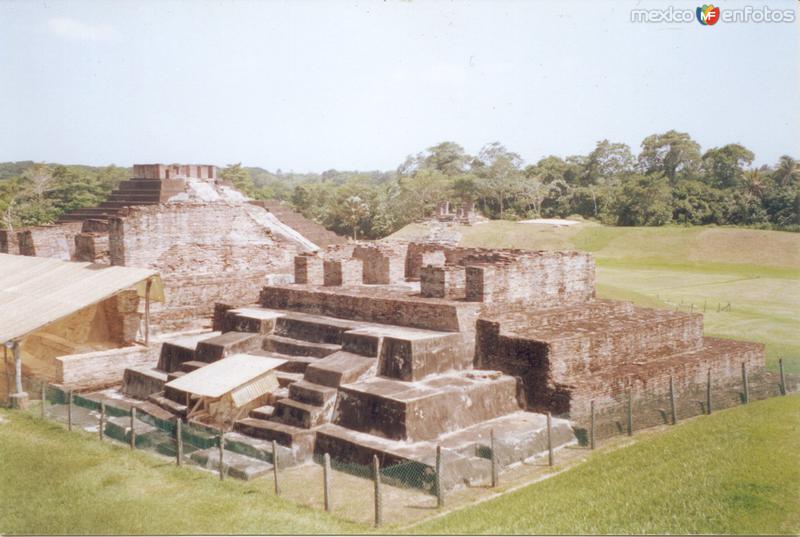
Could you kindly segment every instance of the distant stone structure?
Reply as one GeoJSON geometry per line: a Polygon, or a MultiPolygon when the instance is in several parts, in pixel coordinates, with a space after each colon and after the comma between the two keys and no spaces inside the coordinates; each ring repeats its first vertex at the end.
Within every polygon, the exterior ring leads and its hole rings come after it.
{"type": "Polygon", "coordinates": [[[210,316],[215,302],[221,300],[248,301],[269,281],[291,278],[294,256],[303,252],[312,252],[331,245],[347,243],[347,239],[331,232],[276,202],[252,201],[219,179],[216,167],[212,165],[178,164],[134,164],[132,179],[122,182],[109,198],[97,207],[77,209],[64,214],[57,224],[0,232],[0,252],[7,253],[155,269],[162,273],[167,299],[164,305],[153,306],[153,325],[162,330],[180,329],[210,316]]]}
{"type": "Polygon", "coordinates": [[[476,211],[474,202],[464,202],[451,213],[450,202],[446,200],[438,202],[437,212],[434,218],[440,222],[452,222],[467,225],[473,224],[480,219],[476,211]]]}

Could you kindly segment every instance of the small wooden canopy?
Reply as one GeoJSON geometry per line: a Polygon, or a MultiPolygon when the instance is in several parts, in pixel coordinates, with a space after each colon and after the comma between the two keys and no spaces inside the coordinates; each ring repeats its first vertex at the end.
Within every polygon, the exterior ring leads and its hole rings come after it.
{"type": "Polygon", "coordinates": [[[273,370],[287,361],[282,359],[248,354],[234,354],[184,375],[168,383],[164,386],[198,396],[197,404],[192,408],[187,417],[193,417],[206,413],[216,419],[224,422],[228,420],[235,421],[241,413],[258,402],[260,398],[278,388],[278,382],[273,370]]]}
{"type": "Polygon", "coordinates": [[[215,399],[244,386],[267,374],[285,362],[286,360],[268,357],[245,354],[234,354],[191,372],[168,383],[164,386],[196,395],[215,399]]]}

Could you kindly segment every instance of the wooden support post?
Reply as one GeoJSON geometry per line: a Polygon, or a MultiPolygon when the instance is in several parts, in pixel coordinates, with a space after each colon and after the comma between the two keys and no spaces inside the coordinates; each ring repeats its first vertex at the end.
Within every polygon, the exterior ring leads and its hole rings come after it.
{"type": "Polygon", "coordinates": [[[672,423],[674,426],[677,422],[677,416],[675,396],[674,385],[674,380],[671,374],[669,380],[669,389],[670,403],[671,417],[672,423]]]}
{"type": "Polygon", "coordinates": [[[328,513],[331,509],[331,501],[330,478],[331,469],[330,456],[328,453],[325,453],[323,457],[323,476],[324,508],[328,513]]]}
{"type": "Polygon", "coordinates": [[[46,392],[47,394],[46,386],[46,382],[42,380],[41,387],[41,413],[40,415],[41,419],[45,419],[46,401],[46,392]]]}
{"type": "Polygon", "coordinates": [[[183,454],[182,421],[180,417],[177,417],[176,422],[176,465],[181,467],[183,458],[183,454]]]}
{"type": "Polygon", "coordinates": [[[444,506],[444,498],[443,481],[442,477],[443,473],[443,467],[442,450],[441,445],[437,445],[436,452],[436,476],[435,484],[437,499],[437,508],[440,508],[444,506]]]}
{"type": "Polygon", "coordinates": [[[219,441],[218,439],[219,455],[219,468],[218,466],[219,476],[220,480],[224,480],[225,475],[224,466],[224,442],[225,444],[224,436],[224,432],[222,428],[220,428],[219,441]]]}
{"type": "Polygon", "coordinates": [[[68,399],[67,406],[67,418],[68,430],[72,432],[72,413],[73,397],[72,390],[68,390],[68,394],[67,395],[68,399]]]}
{"type": "Polygon", "coordinates": [[[150,313],[150,294],[152,283],[152,279],[147,279],[146,283],[145,298],[145,325],[144,329],[145,333],[145,345],[149,344],[150,313]]]}
{"type": "Polygon", "coordinates": [[[496,441],[495,436],[494,429],[490,429],[490,435],[491,469],[491,487],[493,488],[498,485],[498,473],[496,451],[496,441]]]}
{"type": "Polygon", "coordinates": [[[383,521],[382,512],[381,484],[380,469],[379,461],[377,455],[373,455],[373,460],[372,469],[374,485],[374,523],[376,527],[381,526],[383,521]]]}
{"type": "Polygon", "coordinates": [[[712,375],[710,367],[707,373],[707,380],[706,401],[707,413],[709,416],[712,412],[712,375]]]}
{"type": "Polygon", "coordinates": [[[780,393],[785,396],[787,394],[785,377],[783,360],[781,357],[779,360],[780,383],[780,393]]]}
{"type": "Polygon", "coordinates": [[[279,479],[278,472],[278,456],[277,443],[274,439],[272,442],[273,464],[274,489],[276,495],[280,495],[279,479]]]}
{"type": "Polygon", "coordinates": [[[627,414],[628,436],[633,436],[633,397],[632,388],[628,391],[627,414]]]}
{"type": "Polygon", "coordinates": [[[749,382],[747,369],[745,361],[742,364],[742,374],[744,397],[744,404],[749,403],[749,382]]]}
{"type": "Polygon", "coordinates": [[[100,412],[98,433],[99,439],[102,442],[104,439],[104,432],[106,417],[106,409],[105,402],[100,402],[100,412]]]}
{"type": "Polygon", "coordinates": [[[130,449],[135,449],[136,437],[135,425],[136,413],[136,407],[131,407],[130,414],[130,449]]]}
{"type": "Polygon", "coordinates": [[[13,348],[13,355],[15,363],[15,388],[17,394],[23,394],[22,377],[22,361],[19,341],[15,341],[13,348]]]}
{"type": "Polygon", "coordinates": [[[589,437],[590,444],[590,449],[595,450],[595,403],[592,399],[590,406],[590,439],[589,437]]]}
{"type": "Polygon", "coordinates": [[[554,456],[552,438],[552,418],[551,413],[549,410],[547,413],[547,434],[548,456],[548,465],[552,467],[554,464],[554,456]]]}

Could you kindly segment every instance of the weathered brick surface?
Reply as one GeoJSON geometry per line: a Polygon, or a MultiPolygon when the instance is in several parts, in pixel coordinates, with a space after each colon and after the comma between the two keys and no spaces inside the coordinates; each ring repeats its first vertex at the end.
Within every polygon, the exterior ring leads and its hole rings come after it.
{"type": "Polygon", "coordinates": [[[405,261],[406,245],[399,243],[376,243],[372,244],[360,244],[354,248],[353,257],[363,261],[363,284],[393,284],[405,281],[405,261]]]}
{"type": "Polygon", "coordinates": [[[319,256],[312,254],[297,255],[294,259],[294,282],[298,284],[322,285],[324,282],[324,260],[319,256]]]}
{"type": "Polygon", "coordinates": [[[346,286],[361,285],[363,282],[363,261],[356,259],[326,259],[323,266],[324,270],[324,285],[329,286],[346,286]]]}
{"type": "Polygon", "coordinates": [[[108,235],[99,233],[81,233],[75,236],[75,261],[93,262],[106,264],[109,260],[108,243],[108,235]]]}
{"type": "Polygon", "coordinates": [[[18,248],[21,255],[55,258],[67,261],[72,259],[75,252],[75,237],[80,231],[81,224],[79,222],[45,226],[40,226],[21,229],[17,234],[18,248]]]}
{"type": "Polygon", "coordinates": [[[439,266],[425,265],[420,272],[420,287],[421,295],[425,297],[439,298],[460,299],[465,297],[465,287],[466,273],[464,267],[454,266],[439,266]]]}
{"type": "Polygon", "coordinates": [[[0,229],[0,253],[5,253],[15,255],[20,255],[17,233],[17,230],[12,230],[0,229]]]}
{"type": "Polygon", "coordinates": [[[247,204],[221,202],[207,203],[185,203],[129,208],[124,215],[111,220],[109,243],[111,264],[152,268],[160,271],[164,281],[167,301],[163,308],[154,310],[153,321],[163,328],[179,328],[191,320],[211,315],[215,301],[237,304],[251,303],[265,283],[267,275],[278,273],[291,274],[294,255],[299,254],[299,245],[272,232],[259,223],[258,215],[263,209],[247,204]]]}

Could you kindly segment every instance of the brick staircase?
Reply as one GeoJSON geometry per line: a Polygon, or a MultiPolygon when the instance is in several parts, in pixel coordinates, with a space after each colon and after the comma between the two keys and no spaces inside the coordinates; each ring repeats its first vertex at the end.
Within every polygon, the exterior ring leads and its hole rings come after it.
{"type": "Polygon", "coordinates": [[[347,243],[348,239],[335,233],[312,221],[285,205],[276,200],[265,200],[263,201],[254,201],[253,203],[264,208],[275,215],[280,221],[292,228],[317,245],[323,247],[330,245],[341,244],[347,243]]]}
{"type": "Polygon", "coordinates": [[[178,179],[167,180],[155,179],[132,178],[128,180],[121,182],[117,189],[110,194],[106,201],[95,207],[75,209],[64,214],[59,219],[58,223],[92,220],[106,221],[110,218],[117,215],[121,209],[128,206],[149,205],[156,205],[164,202],[173,196],[184,191],[185,181],[178,179]]]}

